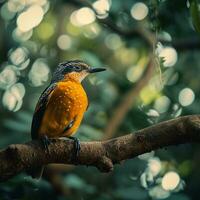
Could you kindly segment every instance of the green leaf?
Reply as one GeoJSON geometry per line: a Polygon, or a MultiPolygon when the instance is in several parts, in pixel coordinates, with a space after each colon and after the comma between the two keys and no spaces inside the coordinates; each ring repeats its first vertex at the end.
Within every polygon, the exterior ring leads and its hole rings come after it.
{"type": "Polygon", "coordinates": [[[196,32],[200,34],[200,15],[199,11],[198,2],[197,0],[191,0],[190,3],[190,13],[192,18],[192,22],[194,27],[196,31],[196,32]]]}

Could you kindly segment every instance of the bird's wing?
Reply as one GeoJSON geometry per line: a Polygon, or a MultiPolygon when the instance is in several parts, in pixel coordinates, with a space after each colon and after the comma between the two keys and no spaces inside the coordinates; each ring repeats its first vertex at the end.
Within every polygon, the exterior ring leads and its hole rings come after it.
{"type": "Polygon", "coordinates": [[[86,106],[86,112],[88,109],[90,104],[88,100],[87,108],[86,106]]]}
{"type": "Polygon", "coordinates": [[[32,139],[37,139],[38,137],[38,132],[44,115],[47,104],[56,86],[56,83],[53,83],[46,88],[41,95],[37,104],[36,107],[33,117],[31,129],[31,133],[32,139]]]}

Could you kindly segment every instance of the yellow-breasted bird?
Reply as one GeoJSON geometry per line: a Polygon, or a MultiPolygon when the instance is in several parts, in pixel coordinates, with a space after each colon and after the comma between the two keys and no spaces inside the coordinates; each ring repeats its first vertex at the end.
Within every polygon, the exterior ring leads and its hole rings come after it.
{"type": "MultiPolygon", "coordinates": [[[[78,129],[83,118],[83,116],[88,106],[88,99],[85,91],[81,83],[86,76],[91,73],[100,72],[105,70],[105,68],[92,68],[83,61],[75,60],[61,63],[59,65],[53,74],[52,79],[50,84],[43,92],[40,97],[35,109],[32,122],[31,133],[32,139],[42,139],[45,148],[47,148],[50,140],[47,138],[52,138],[67,137],[72,138],[71,136],[76,133],[77,129],[78,129]]],[[[43,167],[35,169],[32,169],[28,172],[34,177],[41,177],[43,167]]],[[[77,151],[75,155],[76,157],[79,150],[79,142],[77,138],[73,138],[77,149],[75,150],[77,151]]]]}

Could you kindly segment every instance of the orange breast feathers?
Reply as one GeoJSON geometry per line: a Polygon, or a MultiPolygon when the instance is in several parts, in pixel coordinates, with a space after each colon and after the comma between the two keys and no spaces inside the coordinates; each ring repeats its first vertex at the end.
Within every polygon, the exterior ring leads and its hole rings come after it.
{"type": "Polygon", "coordinates": [[[38,137],[42,137],[44,134],[50,138],[69,136],[73,135],[79,127],[83,117],[84,113],[86,110],[88,105],[88,101],[87,96],[81,84],[77,82],[71,81],[67,81],[63,82],[59,82],[54,90],[50,95],[49,98],[41,125],[38,133],[38,137]]]}

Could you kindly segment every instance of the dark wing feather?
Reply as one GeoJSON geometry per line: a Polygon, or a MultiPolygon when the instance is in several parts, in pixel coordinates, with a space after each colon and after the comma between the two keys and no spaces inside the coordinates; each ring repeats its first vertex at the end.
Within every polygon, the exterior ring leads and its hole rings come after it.
{"type": "Polygon", "coordinates": [[[41,95],[37,104],[36,107],[33,117],[31,129],[31,133],[32,139],[37,139],[38,137],[38,133],[42,120],[42,119],[44,115],[45,109],[46,111],[46,106],[48,102],[49,98],[49,96],[55,88],[56,86],[55,82],[54,84],[49,85],[43,92],[41,95]]]}
{"type": "Polygon", "coordinates": [[[64,129],[62,133],[63,133],[69,130],[74,124],[76,117],[73,119],[72,119],[69,123],[64,129]]]}
{"type": "Polygon", "coordinates": [[[87,111],[89,107],[89,103],[90,104],[88,100],[88,104],[86,110],[87,111]]]}

